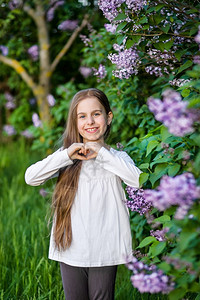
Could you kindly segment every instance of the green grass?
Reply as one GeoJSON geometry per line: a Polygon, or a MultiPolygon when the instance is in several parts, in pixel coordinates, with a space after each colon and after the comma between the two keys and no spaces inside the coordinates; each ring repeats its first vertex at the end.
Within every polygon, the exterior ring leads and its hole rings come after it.
{"type": "MultiPolygon", "coordinates": [[[[38,159],[42,159],[42,154],[36,153],[29,149],[23,141],[8,144],[0,147],[0,235],[1,239],[0,250],[0,299],[6,300],[17,299],[23,300],[28,299],[35,299],[39,300],[46,299],[52,299],[64,300],[64,296],[60,274],[59,263],[48,260],[49,232],[47,225],[47,217],[50,199],[42,198],[39,193],[40,187],[31,187],[25,184],[24,179],[24,174],[27,167],[38,159]]],[[[162,300],[167,299],[166,296],[159,295],[139,294],[137,290],[132,287],[130,280],[130,271],[124,266],[119,266],[116,282],[116,300],[125,300],[129,299],[146,300],[162,300]]],[[[52,182],[47,186],[51,188],[52,182]]]]}

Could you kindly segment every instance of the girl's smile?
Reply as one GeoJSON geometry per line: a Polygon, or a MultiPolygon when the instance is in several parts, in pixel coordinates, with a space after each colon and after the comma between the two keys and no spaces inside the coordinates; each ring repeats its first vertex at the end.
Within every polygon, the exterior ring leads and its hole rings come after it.
{"type": "Polygon", "coordinates": [[[96,97],[87,97],[80,102],[77,107],[77,125],[79,134],[82,136],[84,144],[85,143],[91,141],[95,142],[98,141],[104,142],[104,135],[106,131],[107,127],[111,122],[113,117],[112,112],[106,113],[105,109],[101,103],[100,103],[96,97]]]}

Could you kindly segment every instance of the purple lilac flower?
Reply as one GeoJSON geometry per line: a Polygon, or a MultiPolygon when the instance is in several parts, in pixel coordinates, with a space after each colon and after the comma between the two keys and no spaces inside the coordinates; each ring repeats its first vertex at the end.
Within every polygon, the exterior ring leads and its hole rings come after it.
{"type": "Polygon", "coordinates": [[[128,79],[133,74],[137,74],[138,72],[138,67],[141,62],[137,53],[135,48],[134,47],[128,48],[130,49],[125,49],[125,41],[124,41],[122,46],[120,46],[116,44],[113,45],[113,47],[117,52],[118,50],[118,54],[114,53],[115,54],[109,54],[108,57],[111,61],[111,62],[117,66],[117,70],[113,70],[113,75],[121,79],[128,79]]]}
{"type": "Polygon", "coordinates": [[[51,107],[55,105],[55,99],[53,95],[50,94],[47,96],[47,100],[48,102],[51,107]]]}
{"type": "Polygon", "coordinates": [[[27,129],[25,130],[20,133],[20,134],[25,137],[28,138],[33,138],[33,134],[27,129]]]}
{"type": "Polygon", "coordinates": [[[37,113],[33,113],[32,118],[33,125],[36,127],[41,127],[42,125],[42,123],[40,119],[39,118],[38,114],[37,113]]]}
{"type": "Polygon", "coordinates": [[[105,77],[107,73],[106,69],[104,65],[100,64],[98,70],[94,68],[93,67],[94,75],[100,78],[101,79],[105,78],[105,77]]]}
{"type": "Polygon", "coordinates": [[[92,69],[88,67],[81,66],[79,69],[79,71],[84,78],[88,78],[92,73],[92,69]]]}
{"type": "Polygon", "coordinates": [[[29,51],[27,51],[30,56],[32,60],[33,61],[37,61],[38,59],[39,53],[39,49],[38,45],[34,45],[32,46],[27,50],[29,51]]]}
{"type": "Polygon", "coordinates": [[[118,150],[119,149],[121,152],[124,148],[124,146],[119,142],[116,144],[118,150]]]}
{"type": "Polygon", "coordinates": [[[85,35],[80,34],[79,36],[82,41],[85,45],[87,48],[88,46],[92,47],[92,43],[91,39],[90,39],[85,35]]]}
{"type": "Polygon", "coordinates": [[[176,79],[176,78],[168,82],[171,84],[169,85],[181,87],[182,86],[187,83],[191,81],[191,79],[180,79],[182,78],[176,79]]]}
{"type": "Polygon", "coordinates": [[[188,133],[194,132],[193,124],[195,121],[199,121],[199,110],[187,109],[188,101],[182,101],[181,96],[178,92],[168,89],[163,94],[163,101],[156,99],[152,97],[149,98],[147,103],[148,103],[149,110],[153,112],[155,116],[156,120],[162,122],[168,129],[170,133],[176,136],[183,136],[188,133]]]}
{"type": "Polygon", "coordinates": [[[173,154],[175,150],[174,149],[169,147],[169,144],[165,143],[161,143],[161,148],[164,149],[163,153],[166,154],[173,154]]]}
{"type": "Polygon", "coordinates": [[[4,124],[3,129],[6,133],[8,136],[12,136],[12,135],[16,134],[16,132],[15,128],[11,125],[5,125],[4,124]]]}
{"type": "Polygon", "coordinates": [[[126,206],[132,211],[136,211],[137,212],[141,215],[145,214],[145,213],[151,209],[152,205],[150,201],[146,201],[146,200],[144,196],[144,190],[142,189],[136,189],[132,187],[128,186],[126,188],[129,198],[132,200],[125,201],[126,206]]]}
{"type": "Polygon", "coordinates": [[[157,230],[153,231],[155,230],[150,230],[150,235],[155,237],[157,240],[161,242],[166,240],[165,234],[169,231],[169,228],[165,227],[165,228],[161,230],[157,230]]]}
{"type": "Polygon", "coordinates": [[[7,56],[8,54],[8,47],[4,46],[5,45],[0,45],[0,50],[3,56],[7,56]]]}
{"type": "Polygon", "coordinates": [[[103,0],[98,0],[98,5],[99,7],[102,11],[105,17],[106,18],[111,22],[117,17],[118,13],[118,9],[121,5],[121,4],[125,2],[125,0],[109,0],[111,1],[103,0]]]}
{"type": "Polygon", "coordinates": [[[126,0],[127,7],[133,11],[136,11],[137,12],[141,10],[142,8],[143,10],[144,5],[147,5],[147,1],[143,0],[126,0]]]}
{"type": "Polygon", "coordinates": [[[196,42],[196,43],[200,44],[200,25],[198,28],[198,32],[194,39],[196,42]]]}
{"type": "Polygon", "coordinates": [[[48,194],[48,192],[43,188],[42,187],[39,191],[39,193],[42,197],[46,197],[48,194]]]}
{"type": "Polygon", "coordinates": [[[34,98],[30,98],[29,101],[30,105],[33,106],[36,104],[36,99],[34,98]]]}
{"type": "Polygon", "coordinates": [[[50,5],[52,6],[47,12],[47,21],[49,22],[53,20],[56,8],[64,4],[64,1],[59,1],[55,0],[57,1],[51,1],[50,5]]]}
{"type": "Polygon", "coordinates": [[[8,5],[10,10],[13,10],[18,8],[22,5],[22,1],[20,0],[11,0],[13,1],[9,1],[8,5]]]}
{"type": "Polygon", "coordinates": [[[197,55],[193,57],[193,62],[196,64],[200,64],[200,55],[197,55]]]}
{"type": "Polygon", "coordinates": [[[180,219],[184,218],[190,208],[193,204],[195,199],[198,199],[200,196],[200,187],[197,187],[195,179],[192,173],[184,173],[175,177],[163,176],[160,182],[160,186],[156,187],[158,188],[154,190],[146,189],[144,192],[145,201],[152,203],[153,206],[159,210],[162,211],[174,205],[178,206],[175,216],[175,218],[180,219]]]}
{"type": "Polygon", "coordinates": [[[117,26],[116,25],[108,24],[104,24],[104,26],[108,33],[109,32],[110,32],[114,34],[116,31],[117,26]]]}
{"type": "Polygon", "coordinates": [[[4,94],[5,98],[7,101],[5,105],[7,109],[12,109],[16,108],[15,100],[13,96],[8,92],[5,92],[4,94]]]}
{"type": "Polygon", "coordinates": [[[140,293],[159,293],[166,294],[173,290],[174,286],[174,284],[171,279],[171,278],[164,274],[162,270],[156,269],[158,268],[154,265],[149,266],[140,261],[139,261],[134,257],[133,257],[131,262],[128,262],[127,265],[128,269],[129,269],[134,273],[131,277],[131,281],[134,287],[138,289],[140,293]]]}
{"type": "Polygon", "coordinates": [[[73,31],[76,27],[77,29],[78,24],[78,20],[66,20],[62,22],[58,27],[59,30],[66,31],[66,30],[73,31]]]}

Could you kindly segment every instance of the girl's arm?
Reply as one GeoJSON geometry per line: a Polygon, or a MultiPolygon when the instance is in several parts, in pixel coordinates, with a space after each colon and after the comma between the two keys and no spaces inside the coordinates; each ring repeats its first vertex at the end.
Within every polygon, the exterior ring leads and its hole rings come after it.
{"type": "Polygon", "coordinates": [[[44,159],[32,165],[26,170],[25,175],[25,179],[26,183],[33,186],[37,186],[42,184],[47,180],[53,177],[57,177],[55,176],[58,175],[59,168],[60,169],[66,166],[73,164],[73,161],[69,158],[68,154],[67,149],[61,150],[63,149],[60,149],[55,152],[44,159]]]}
{"type": "Polygon", "coordinates": [[[142,173],[135,165],[133,161],[127,153],[123,151],[112,151],[112,152],[103,147],[99,150],[99,151],[95,161],[100,164],[105,169],[115,174],[121,178],[124,182],[126,184],[133,187],[138,188],[139,188],[139,179],[140,173],[142,173]]]}

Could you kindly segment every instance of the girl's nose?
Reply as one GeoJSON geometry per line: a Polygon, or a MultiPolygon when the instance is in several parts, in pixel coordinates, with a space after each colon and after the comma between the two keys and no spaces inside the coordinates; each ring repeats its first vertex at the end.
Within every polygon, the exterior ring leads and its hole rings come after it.
{"type": "Polygon", "coordinates": [[[88,116],[87,122],[88,124],[89,125],[94,123],[94,120],[92,116],[88,116]]]}

